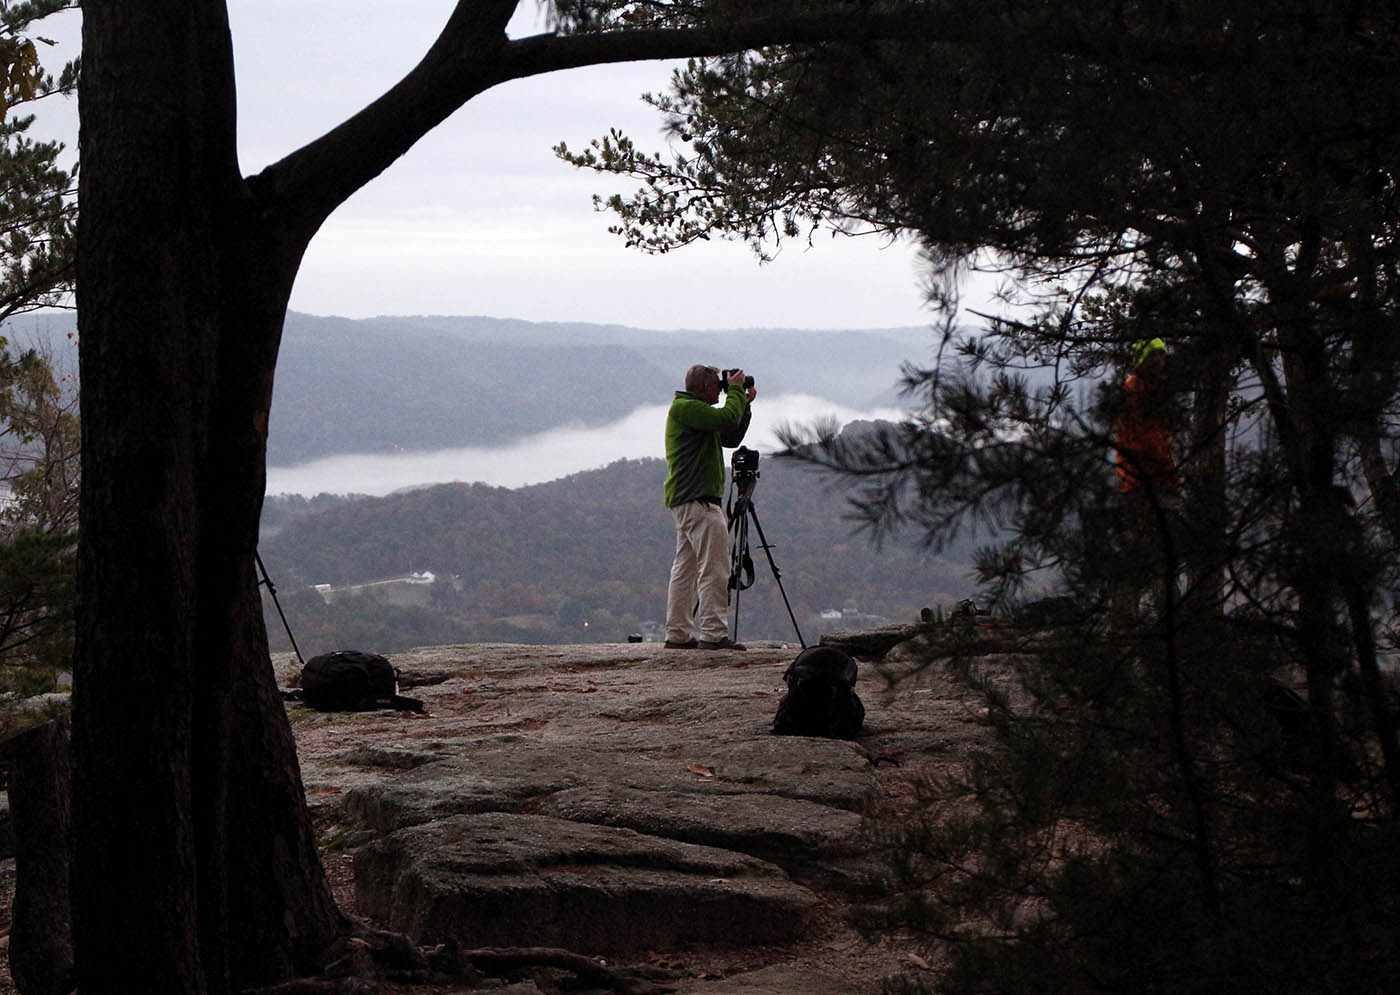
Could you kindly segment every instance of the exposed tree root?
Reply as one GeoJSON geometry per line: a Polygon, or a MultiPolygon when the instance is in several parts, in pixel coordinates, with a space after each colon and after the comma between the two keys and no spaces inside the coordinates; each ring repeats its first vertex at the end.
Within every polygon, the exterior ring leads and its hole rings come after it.
{"type": "Polygon", "coordinates": [[[543,947],[493,947],[462,950],[452,944],[420,949],[405,935],[354,924],[354,935],[342,937],[324,951],[320,976],[292,980],[277,985],[245,991],[242,995],[376,995],[380,982],[423,986],[478,985],[488,978],[500,977],[532,968],[548,968],[570,972],[585,984],[625,995],[662,995],[675,989],[664,982],[675,978],[675,973],[648,965],[612,967],[593,958],[564,949],[543,947]]]}
{"type": "Polygon", "coordinates": [[[462,952],[462,958],[486,976],[527,967],[549,967],[568,970],[584,981],[626,995],[643,995],[673,991],[675,987],[657,983],[674,975],[649,966],[610,967],[594,959],[564,949],[540,947],[478,948],[462,952]]]}

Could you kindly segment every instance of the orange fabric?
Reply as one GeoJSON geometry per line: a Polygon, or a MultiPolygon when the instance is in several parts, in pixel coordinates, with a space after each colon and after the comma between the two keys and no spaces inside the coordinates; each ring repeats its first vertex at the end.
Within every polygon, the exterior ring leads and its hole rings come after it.
{"type": "Polygon", "coordinates": [[[1145,480],[1150,481],[1154,490],[1160,493],[1175,492],[1179,485],[1173,454],[1170,430],[1163,417],[1153,410],[1152,389],[1135,373],[1124,382],[1125,402],[1116,422],[1118,490],[1122,493],[1132,493],[1142,488],[1145,480]]]}

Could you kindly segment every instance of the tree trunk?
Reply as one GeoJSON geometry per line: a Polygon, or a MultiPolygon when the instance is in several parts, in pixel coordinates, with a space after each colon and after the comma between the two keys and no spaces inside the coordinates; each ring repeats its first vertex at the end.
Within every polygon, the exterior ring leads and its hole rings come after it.
{"type": "Polygon", "coordinates": [[[85,164],[81,184],[79,303],[84,459],[74,711],[74,932],[79,982],[85,994],[140,991],[219,993],[283,978],[309,962],[342,925],[317,858],[290,731],[270,665],[253,562],[263,490],[267,418],[280,326],[300,251],[262,237],[234,156],[232,60],[223,5],[205,0],[129,4],[98,0],[85,8],[81,153],[85,164]]]}
{"type": "Polygon", "coordinates": [[[1230,339],[1218,330],[1209,339],[1198,370],[1191,425],[1191,446],[1185,476],[1190,500],[1186,511],[1189,536],[1186,558],[1189,573],[1185,606],[1188,616],[1220,615],[1224,612],[1226,565],[1231,559],[1226,471],[1227,461],[1228,402],[1234,383],[1235,354],[1228,344],[1230,339]]]}
{"type": "Polygon", "coordinates": [[[62,716],[16,736],[6,744],[5,755],[10,765],[9,798],[16,842],[17,862],[9,947],[10,977],[20,995],[64,995],[72,989],[73,953],[69,878],[71,862],[71,784],[69,716],[62,716]]]}
{"type": "MultiPolygon", "coordinates": [[[[1341,816],[1336,795],[1343,748],[1337,737],[1334,712],[1337,678],[1347,669],[1346,648],[1338,612],[1345,605],[1339,577],[1346,566],[1336,561],[1347,545],[1339,529],[1347,517],[1341,510],[1333,472],[1338,458],[1336,403],[1329,380],[1323,339],[1311,322],[1306,306],[1284,308],[1285,319],[1278,326],[1287,399],[1286,412],[1278,412],[1275,421],[1285,453],[1294,494],[1286,535],[1289,564],[1284,573],[1297,596],[1297,637],[1306,677],[1313,742],[1309,765],[1312,823],[1303,846],[1313,887],[1330,888],[1341,816]]],[[[1288,287],[1272,295],[1282,301],[1289,301],[1288,287]]]]}

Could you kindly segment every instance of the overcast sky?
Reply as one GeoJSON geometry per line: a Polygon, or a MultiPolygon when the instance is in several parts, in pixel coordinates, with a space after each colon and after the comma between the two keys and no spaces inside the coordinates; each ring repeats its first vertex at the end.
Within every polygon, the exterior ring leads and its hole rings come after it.
{"type": "MultiPolygon", "coordinates": [[[[884,327],[927,324],[912,247],[885,247],[872,239],[821,239],[813,249],[794,243],[764,267],[740,244],[712,242],[661,257],[628,250],[606,230],[610,216],[592,211],[592,193],[629,192],[634,184],[577,170],[555,159],[550,149],[561,140],[578,149],[616,125],[652,152],[663,148],[659,117],[638,100],[641,92],[663,90],[671,67],[659,62],[565,72],[508,83],[475,99],[338,210],[311,243],[292,296],[292,308],[319,315],[477,314],[524,319],[611,322],[650,328],[782,327],[884,327]]],[[[450,14],[454,0],[229,0],[238,81],[240,153],[244,173],[253,173],[329,129],[392,85],[418,61],[450,14]]],[[[536,8],[529,4],[510,29],[514,37],[539,32],[536,8]]],[[[59,38],[77,37],[76,16],[45,31],[59,38]]]]}

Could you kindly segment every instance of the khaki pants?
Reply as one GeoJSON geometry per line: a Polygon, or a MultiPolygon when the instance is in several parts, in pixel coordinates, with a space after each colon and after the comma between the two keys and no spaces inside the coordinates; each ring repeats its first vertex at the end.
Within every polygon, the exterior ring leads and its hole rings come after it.
{"type": "Polygon", "coordinates": [[[702,641],[717,641],[727,637],[728,584],[730,567],[728,547],[728,523],[722,507],[701,501],[692,501],[671,508],[676,527],[676,550],[671,572],[668,593],[666,636],[667,641],[684,642],[691,638],[693,626],[702,641]],[[698,592],[699,610],[694,610],[698,592]]]}

